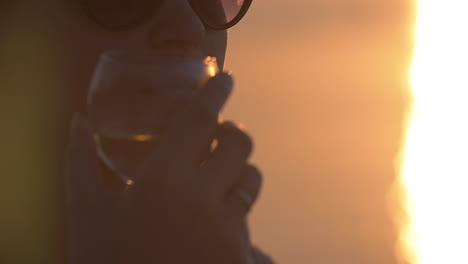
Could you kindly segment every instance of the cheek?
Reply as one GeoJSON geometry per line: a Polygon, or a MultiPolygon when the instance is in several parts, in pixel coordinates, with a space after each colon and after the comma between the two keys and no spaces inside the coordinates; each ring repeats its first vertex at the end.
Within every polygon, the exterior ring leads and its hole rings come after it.
{"type": "Polygon", "coordinates": [[[100,51],[92,46],[81,45],[81,48],[79,45],[84,43],[78,41],[69,45],[64,45],[63,56],[61,59],[63,74],[63,81],[65,85],[64,89],[67,89],[71,97],[72,102],[71,103],[75,109],[83,110],[84,108],[86,98],[89,88],[90,82],[100,51]]]}
{"type": "Polygon", "coordinates": [[[203,53],[208,56],[214,56],[217,58],[220,70],[221,72],[223,69],[227,44],[227,30],[221,31],[211,31],[207,32],[204,40],[202,46],[203,53]]]}
{"type": "Polygon", "coordinates": [[[107,40],[98,34],[97,30],[92,27],[85,17],[82,17],[75,9],[66,10],[59,16],[49,17],[54,25],[54,36],[53,41],[57,51],[57,55],[60,66],[60,78],[63,83],[63,89],[66,89],[71,101],[70,104],[74,110],[83,107],[89,86],[90,80],[98,57],[101,51],[106,44],[107,40]]]}
{"type": "MultiPolygon", "coordinates": [[[[55,35],[54,40],[58,59],[60,63],[60,77],[64,83],[63,87],[68,90],[71,97],[70,105],[75,109],[83,110],[84,109],[91,78],[96,64],[101,53],[106,50],[111,49],[138,49],[145,48],[146,42],[146,36],[144,27],[130,32],[112,32],[104,30],[88,18],[77,6],[70,4],[64,4],[59,8],[62,10],[51,10],[49,15],[47,16],[54,26],[55,35]]],[[[220,70],[223,69],[227,40],[227,31],[211,31],[206,33],[205,38],[202,44],[202,50],[205,55],[218,57],[220,70]]],[[[61,1],[62,4],[69,1],[61,1]]]]}
{"type": "Polygon", "coordinates": [[[129,42],[138,42],[134,37],[124,33],[117,33],[106,31],[96,25],[89,19],[77,8],[71,10],[61,17],[55,17],[61,23],[56,23],[56,36],[54,40],[60,52],[59,59],[63,76],[61,77],[64,84],[64,89],[68,90],[71,96],[71,104],[74,109],[83,110],[85,105],[87,95],[91,79],[97,62],[101,53],[106,50],[128,48],[129,42]]]}

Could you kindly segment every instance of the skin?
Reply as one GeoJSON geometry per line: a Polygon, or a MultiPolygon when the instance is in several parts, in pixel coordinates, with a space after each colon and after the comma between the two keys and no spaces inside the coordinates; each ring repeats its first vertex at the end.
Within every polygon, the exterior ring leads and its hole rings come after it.
{"type": "MultiPolygon", "coordinates": [[[[255,201],[261,187],[261,175],[258,169],[248,162],[253,144],[249,135],[232,122],[218,124],[217,116],[233,90],[232,76],[224,73],[212,78],[185,110],[175,117],[157,150],[149,155],[137,173],[138,181],[126,191],[109,191],[108,183],[104,182],[89,129],[81,115],[75,114],[72,122],[67,167],[69,187],[70,230],[69,263],[171,263],[176,264],[197,263],[204,264],[217,263],[232,264],[269,263],[267,257],[253,249],[248,234],[246,216],[250,208],[238,196],[239,191],[246,193],[255,201]],[[204,166],[200,167],[197,162],[214,135],[219,142],[218,147],[204,166]]],[[[207,31],[187,0],[166,0],[155,15],[147,23],[125,31],[111,31],[96,24],[85,15],[74,0],[21,0],[16,8],[52,31],[49,45],[53,45],[62,80],[72,92],[72,110],[82,110],[92,74],[100,52],[111,49],[132,49],[155,50],[161,53],[184,56],[194,54],[216,56],[222,70],[226,49],[227,31],[207,31]]]]}
{"type": "Polygon", "coordinates": [[[111,49],[138,50],[155,50],[164,54],[184,55],[195,54],[200,54],[217,57],[221,68],[223,67],[226,50],[227,38],[227,31],[207,31],[200,20],[187,1],[164,1],[158,12],[146,23],[133,29],[122,31],[112,31],[102,27],[91,21],[74,0],[46,0],[53,2],[44,12],[48,19],[53,19],[59,36],[54,40],[60,43],[65,60],[62,68],[70,83],[74,83],[77,98],[79,98],[78,107],[82,107],[89,85],[89,81],[99,56],[103,51],[111,49]]]}

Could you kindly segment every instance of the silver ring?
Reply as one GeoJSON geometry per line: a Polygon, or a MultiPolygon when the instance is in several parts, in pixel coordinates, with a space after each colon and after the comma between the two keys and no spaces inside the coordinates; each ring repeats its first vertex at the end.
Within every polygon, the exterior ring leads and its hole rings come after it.
{"type": "Polygon", "coordinates": [[[237,197],[239,198],[246,209],[247,212],[251,210],[250,209],[252,206],[254,201],[252,196],[246,192],[244,191],[238,191],[237,193],[237,197]]]}

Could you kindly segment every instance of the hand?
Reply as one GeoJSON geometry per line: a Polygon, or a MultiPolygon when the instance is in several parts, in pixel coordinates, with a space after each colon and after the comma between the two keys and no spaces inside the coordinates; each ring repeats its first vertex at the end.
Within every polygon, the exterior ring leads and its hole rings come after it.
{"type": "Polygon", "coordinates": [[[274,264],[273,260],[268,256],[258,249],[254,247],[252,249],[252,253],[248,263],[251,264],[274,264]]]}
{"type": "Polygon", "coordinates": [[[174,119],[156,151],[146,159],[135,178],[135,184],[125,192],[112,192],[105,189],[102,177],[98,177],[99,166],[91,136],[83,121],[79,118],[75,119],[73,125],[69,170],[71,192],[70,207],[71,211],[72,263],[162,263],[185,264],[190,263],[211,264],[245,264],[252,255],[246,220],[246,215],[258,195],[261,183],[261,175],[255,167],[247,163],[252,149],[252,142],[248,135],[232,123],[217,124],[218,114],[229,96],[232,85],[232,78],[226,74],[220,74],[210,80],[191,105],[174,119]],[[200,156],[211,143],[214,136],[218,141],[218,145],[207,161],[200,167],[200,156]]]}

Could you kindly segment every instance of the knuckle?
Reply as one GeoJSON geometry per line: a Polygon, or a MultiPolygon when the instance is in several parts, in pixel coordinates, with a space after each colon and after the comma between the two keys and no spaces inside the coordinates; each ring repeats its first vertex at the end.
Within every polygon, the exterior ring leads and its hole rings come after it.
{"type": "Polygon", "coordinates": [[[201,124],[214,124],[217,122],[218,116],[218,112],[217,112],[207,103],[198,103],[194,108],[190,109],[190,114],[189,112],[190,118],[191,120],[201,124]]]}
{"type": "Polygon", "coordinates": [[[252,153],[254,146],[253,140],[249,134],[242,129],[235,125],[231,122],[225,123],[224,127],[224,131],[220,137],[220,145],[226,146],[225,148],[238,151],[248,156],[252,153]]]}
{"type": "Polygon", "coordinates": [[[258,174],[258,170],[250,170],[248,174],[249,179],[248,180],[252,193],[256,195],[254,195],[255,197],[262,187],[263,183],[263,177],[259,172],[258,174]]]}
{"type": "Polygon", "coordinates": [[[257,182],[259,187],[263,184],[263,175],[260,170],[256,167],[252,165],[249,165],[249,169],[251,177],[253,177],[256,181],[257,182]]]}
{"type": "Polygon", "coordinates": [[[250,135],[243,131],[239,129],[237,129],[237,141],[238,147],[243,149],[243,151],[249,154],[253,151],[254,145],[253,141],[250,135]]]}
{"type": "Polygon", "coordinates": [[[248,165],[246,172],[245,178],[241,184],[240,188],[243,188],[247,190],[252,194],[254,200],[256,200],[259,193],[262,187],[263,181],[263,177],[262,175],[257,168],[251,165],[248,165]]]}

